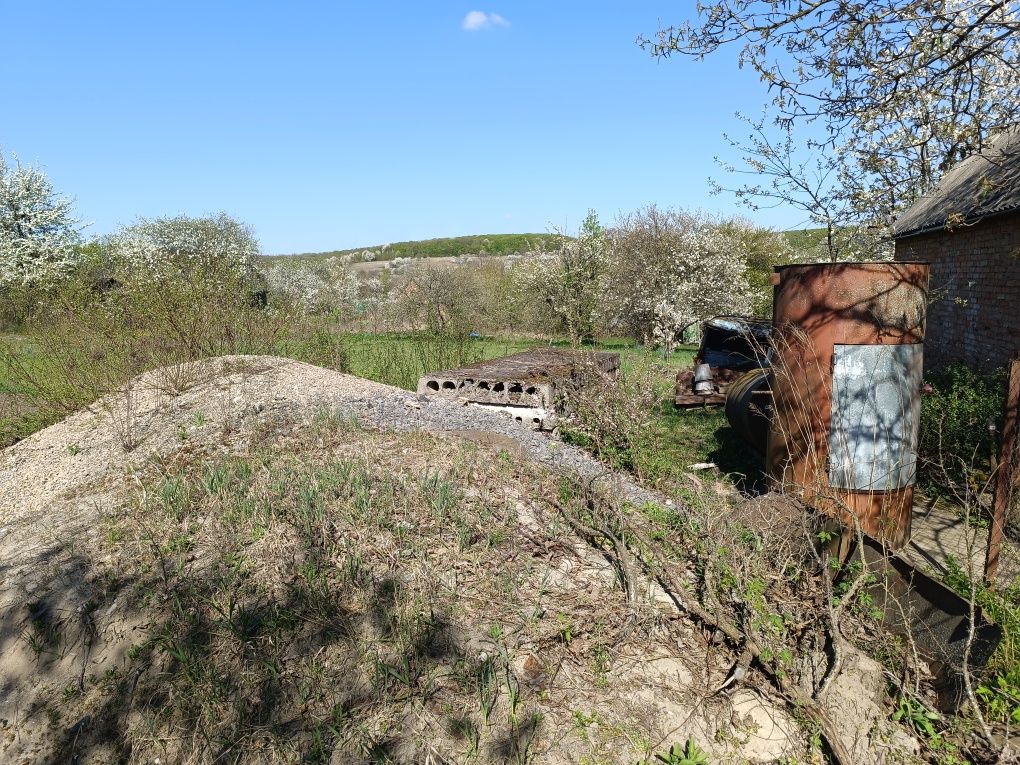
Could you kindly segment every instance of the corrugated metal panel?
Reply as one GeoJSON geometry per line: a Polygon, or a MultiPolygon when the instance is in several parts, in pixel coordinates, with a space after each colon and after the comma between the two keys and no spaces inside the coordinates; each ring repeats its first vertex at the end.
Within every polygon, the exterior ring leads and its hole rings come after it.
{"type": "Polygon", "coordinates": [[[894,231],[897,238],[938,230],[949,224],[971,223],[985,217],[1020,210],[1020,128],[1014,127],[1000,133],[993,138],[985,151],[971,156],[956,164],[940,181],[932,191],[919,199],[895,221],[894,231]]]}
{"type": "Polygon", "coordinates": [[[833,384],[829,441],[829,482],[832,487],[857,491],[888,491],[913,485],[915,477],[923,346],[919,344],[894,345],[834,345],[833,384]]]}
{"type": "Polygon", "coordinates": [[[761,368],[765,363],[765,359],[769,346],[771,327],[771,321],[750,317],[727,317],[719,316],[703,322],[703,335],[698,354],[702,362],[714,367],[738,370],[761,368]]]}

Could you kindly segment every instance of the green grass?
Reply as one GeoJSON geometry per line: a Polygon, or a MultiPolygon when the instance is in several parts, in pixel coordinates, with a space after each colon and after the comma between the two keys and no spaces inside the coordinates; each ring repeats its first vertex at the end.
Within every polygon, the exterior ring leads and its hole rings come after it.
{"type": "MultiPolygon", "coordinates": [[[[643,479],[668,492],[685,484],[690,464],[714,462],[725,479],[744,489],[758,489],[763,481],[761,462],[729,426],[722,407],[679,409],[674,404],[675,378],[678,371],[692,365],[697,346],[684,346],[679,348],[666,360],[658,350],[649,350],[630,341],[610,340],[599,344],[597,349],[618,352],[621,356],[621,373],[625,386],[628,378],[645,378],[650,380],[656,395],[651,426],[630,453],[609,460],[619,467],[638,471],[643,479]]],[[[586,439],[573,439],[583,447],[586,439]]]]}
{"type": "MultiPolygon", "coordinates": [[[[345,371],[357,376],[411,390],[415,390],[417,379],[423,374],[454,366],[429,364],[434,359],[420,346],[424,343],[437,342],[434,338],[409,333],[393,332],[378,333],[356,332],[334,334],[344,348],[346,359],[345,371]]],[[[653,364],[663,367],[662,390],[671,389],[676,371],[691,364],[695,350],[694,346],[678,349],[665,361],[660,353],[623,338],[608,338],[581,347],[586,350],[620,353],[622,371],[626,374],[646,369],[653,364]]],[[[464,340],[463,347],[464,363],[494,359],[538,347],[570,348],[569,342],[562,338],[553,340],[507,336],[484,336],[464,340]]],[[[313,338],[307,337],[287,342],[281,350],[285,355],[315,363],[313,338]]]]}
{"type": "MultiPolygon", "coordinates": [[[[359,255],[366,250],[375,251],[377,260],[389,260],[399,257],[453,257],[472,254],[508,255],[541,246],[552,250],[567,236],[551,233],[522,233],[518,234],[485,234],[391,243],[386,252],[382,252],[382,244],[330,251],[281,254],[266,256],[266,261],[277,262],[282,259],[292,262],[327,259],[334,256],[359,255]]],[[[784,234],[792,248],[797,251],[808,250],[824,241],[824,229],[787,230],[784,234]]]]}
{"type": "Polygon", "coordinates": [[[791,230],[783,233],[792,249],[797,252],[802,252],[811,250],[825,241],[825,228],[811,228],[807,229],[791,230]]]}
{"type": "Polygon", "coordinates": [[[53,361],[43,356],[27,337],[19,334],[0,334],[0,449],[24,438],[56,421],[57,415],[47,412],[35,405],[34,398],[37,392],[14,375],[8,364],[4,363],[4,354],[9,354],[35,373],[43,371],[53,361]]]}
{"type": "Polygon", "coordinates": [[[315,261],[335,256],[353,255],[358,256],[367,249],[376,252],[376,260],[389,260],[397,258],[431,257],[453,257],[472,254],[507,255],[536,248],[555,249],[565,237],[559,234],[539,233],[518,234],[492,234],[442,238],[392,243],[384,253],[382,249],[383,245],[310,253],[283,254],[265,257],[267,261],[278,262],[284,258],[288,262],[315,261]]]}

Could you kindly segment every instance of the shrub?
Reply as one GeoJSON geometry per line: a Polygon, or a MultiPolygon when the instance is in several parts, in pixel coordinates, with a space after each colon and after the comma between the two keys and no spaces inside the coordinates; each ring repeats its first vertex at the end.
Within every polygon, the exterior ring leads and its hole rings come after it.
{"type": "Polygon", "coordinates": [[[352,315],[356,311],[359,294],[359,283],[357,277],[351,269],[349,257],[331,257],[325,260],[286,263],[276,260],[266,267],[266,276],[269,288],[273,294],[299,305],[304,311],[314,314],[334,314],[341,318],[352,315]]]}
{"type": "Polygon", "coordinates": [[[144,371],[159,368],[163,370],[153,384],[173,395],[189,386],[188,363],[208,356],[271,353],[293,322],[293,315],[282,309],[264,310],[253,304],[244,276],[231,270],[212,280],[203,273],[181,273],[176,279],[161,281],[145,279],[100,290],[87,280],[74,280],[49,290],[26,328],[30,353],[12,346],[0,347],[0,376],[30,399],[34,416],[51,420],[116,390],[130,397],[128,381],[144,371]]]}
{"type": "Polygon", "coordinates": [[[723,228],[717,221],[702,214],[693,214],[678,210],[660,210],[653,205],[619,219],[613,234],[613,255],[607,282],[606,299],[613,303],[613,315],[619,328],[631,336],[647,342],[653,338],[670,348],[687,325],[723,313],[745,314],[751,312],[753,295],[747,277],[750,238],[737,222],[723,228]]]}
{"type": "Polygon", "coordinates": [[[345,336],[332,332],[325,328],[319,327],[302,328],[301,334],[306,338],[298,347],[290,349],[293,356],[313,365],[342,372],[348,372],[350,367],[348,344],[345,336]]]}
{"type": "Polygon", "coordinates": [[[988,374],[979,373],[962,364],[956,364],[926,376],[933,391],[922,397],[919,445],[919,477],[923,485],[936,493],[957,492],[968,487],[980,491],[990,477],[991,457],[998,451],[1005,379],[1004,369],[988,374]]]}
{"type": "Polygon", "coordinates": [[[565,391],[563,404],[565,410],[563,440],[588,448],[598,457],[618,469],[629,470],[640,478],[652,478],[646,474],[654,461],[654,443],[662,426],[655,414],[663,394],[656,388],[656,376],[647,368],[627,373],[610,374],[603,371],[592,358],[581,370],[575,385],[565,391]]]}
{"type": "Polygon", "coordinates": [[[521,290],[546,303],[559,319],[561,329],[567,333],[573,346],[593,337],[604,323],[604,294],[607,288],[605,279],[610,261],[611,243],[594,210],[589,210],[576,239],[563,239],[559,250],[555,255],[537,254],[518,266],[515,271],[521,290]]]}
{"type": "Polygon", "coordinates": [[[259,253],[259,245],[250,227],[223,213],[213,217],[192,218],[184,215],[170,218],[142,219],[132,225],[125,227],[109,238],[107,245],[115,270],[131,272],[136,280],[146,276],[155,278],[180,273],[199,273],[209,276],[234,272],[250,278],[255,274],[259,253]]]}

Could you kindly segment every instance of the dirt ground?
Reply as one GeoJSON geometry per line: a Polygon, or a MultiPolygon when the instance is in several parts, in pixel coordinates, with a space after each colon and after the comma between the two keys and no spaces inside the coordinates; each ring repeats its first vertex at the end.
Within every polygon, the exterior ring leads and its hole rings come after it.
{"type": "MultiPolygon", "coordinates": [[[[625,592],[611,563],[560,523],[542,498],[562,493],[561,475],[594,484],[635,501],[671,502],[647,493],[584,454],[494,414],[420,396],[299,362],[265,357],[227,357],[169,373],[151,373],[124,390],[0,452],[0,759],[4,762],[439,762],[635,763],[692,738],[715,763],[819,762],[793,709],[763,688],[740,684],[723,690],[734,659],[712,636],[680,616],[652,581],[642,580],[639,593],[625,592]]],[[[844,717],[845,744],[866,763],[911,762],[917,744],[885,721],[881,667],[853,653],[830,693],[831,709],[844,717]]]]}

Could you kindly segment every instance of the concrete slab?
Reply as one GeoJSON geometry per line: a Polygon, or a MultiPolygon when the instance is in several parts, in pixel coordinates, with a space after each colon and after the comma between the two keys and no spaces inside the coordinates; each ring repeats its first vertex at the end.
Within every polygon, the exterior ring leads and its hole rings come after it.
{"type": "MultiPolygon", "coordinates": [[[[925,507],[915,505],[911,525],[911,539],[901,553],[914,565],[938,575],[947,572],[947,560],[951,557],[977,580],[983,576],[988,530],[968,523],[955,510],[934,502],[925,507]]],[[[1000,586],[1007,586],[1020,579],[1020,545],[1008,538],[1003,541],[997,580],[1000,586]]]]}
{"type": "Polygon", "coordinates": [[[471,405],[491,407],[502,411],[517,420],[539,430],[553,426],[559,393],[563,386],[577,382],[585,367],[592,365],[606,374],[617,374],[620,362],[619,354],[602,352],[593,353],[553,348],[537,348],[520,353],[425,375],[418,380],[417,393],[457,400],[471,405]]]}

